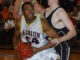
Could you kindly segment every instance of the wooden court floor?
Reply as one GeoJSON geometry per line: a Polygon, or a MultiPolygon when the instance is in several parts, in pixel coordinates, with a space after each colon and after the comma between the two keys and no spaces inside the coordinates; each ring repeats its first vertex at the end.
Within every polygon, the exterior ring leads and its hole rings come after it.
{"type": "MultiPolygon", "coordinates": [[[[19,59],[18,59],[14,50],[0,50],[0,60],[21,60],[19,59]]],[[[80,53],[71,53],[70,58],[70,60],[80,60],[80,53]]]]}
{"type": "Polygon", "coordinates": [[[70,60],[80,60],[80,53],[71,53],[70,58],[70,60]]]}

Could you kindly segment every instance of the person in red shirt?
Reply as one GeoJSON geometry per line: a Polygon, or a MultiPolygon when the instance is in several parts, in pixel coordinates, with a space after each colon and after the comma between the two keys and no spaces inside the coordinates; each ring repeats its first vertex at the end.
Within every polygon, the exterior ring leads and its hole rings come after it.
{"type": "Polygon", "coordinates": [[[1,12],[2,15],[4,20],[7,20],[9,16],[10,13],[8,8],[7,5],[4,5],[3,10],[1,12]]]}

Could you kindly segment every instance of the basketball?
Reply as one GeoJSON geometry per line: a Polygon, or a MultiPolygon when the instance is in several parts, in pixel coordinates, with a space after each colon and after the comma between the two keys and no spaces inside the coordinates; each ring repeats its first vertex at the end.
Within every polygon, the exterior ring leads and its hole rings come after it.
{"type": "Polygon", "coordinates": [[[23,59],[31,57],[31,56],[33,52],[31,45],[32,44],[26,43],[19,43],[17,47],[17,49],[19,57],[23,59]]]}

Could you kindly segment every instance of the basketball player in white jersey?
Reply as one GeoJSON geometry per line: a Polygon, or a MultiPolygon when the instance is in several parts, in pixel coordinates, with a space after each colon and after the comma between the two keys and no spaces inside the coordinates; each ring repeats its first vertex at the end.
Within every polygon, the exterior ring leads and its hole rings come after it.
{"type": "MultiPolygon", "coordinates": [[[[33,56],[30,57],[32,58],[24,59],[25,60],[57,60],[58,59],[59,60],[59,56],[60,55],[56,54],[56,52],[53,47],[53,45],[54,47],[56,43],[52,44],[47,40],[45,40],[43,36],[43,32],[45,32],[51,39],[52,37],[52,40],[58,39],[58,35],[56,33],[54,29],[53,30],[44,18],[44,20],[39,18],[41,17],[39,16],[35,16],[34,13],[34,6],[29,2],[27,2],[23,4],[22,7],[23,15],[18,17],[18,18],[14,18],[16,19],[16,29],[13,42],[14,42],[14,44],[15,48],[18,44],[21,39],[21,42],[28,43],[28,40],[30,42],[33,48],[33,56]],[[30,39],[27,39],[28,38],[30,39]]],[[[16,15],[18,16],[18,14],[16,15]]]]}

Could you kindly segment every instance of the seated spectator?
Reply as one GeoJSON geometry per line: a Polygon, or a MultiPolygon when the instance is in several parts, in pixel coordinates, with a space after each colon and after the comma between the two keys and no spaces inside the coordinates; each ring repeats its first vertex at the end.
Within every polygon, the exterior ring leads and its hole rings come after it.
{"type": "Polygon", "coordinates": [[[8,24],[5,24],[5,20],[4,22],[3,17],[4,16],[0,15],[0,32],[6,29],[8,29],[8,24]]]}
{"type": "Polygon", "coordinates": [[[4,23],[7,24],[8,24],[8,29],[14,28],[15,26],[15,22],[13,16],[12,12],[11,14],[10,12],[8,20],[4,23]]]}

